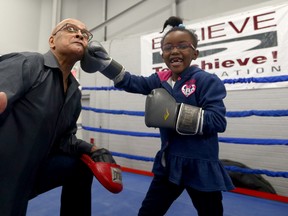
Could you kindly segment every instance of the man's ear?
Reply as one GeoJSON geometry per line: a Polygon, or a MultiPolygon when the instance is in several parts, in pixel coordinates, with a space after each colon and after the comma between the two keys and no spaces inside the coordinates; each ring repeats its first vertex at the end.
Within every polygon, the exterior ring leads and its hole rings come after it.
{"type": "Polygon", "coordinates": [[[52,36],[50,36],[49,41],[48,40],[50,48],[54,49],[55,48],[54,37],[52,36]]]}

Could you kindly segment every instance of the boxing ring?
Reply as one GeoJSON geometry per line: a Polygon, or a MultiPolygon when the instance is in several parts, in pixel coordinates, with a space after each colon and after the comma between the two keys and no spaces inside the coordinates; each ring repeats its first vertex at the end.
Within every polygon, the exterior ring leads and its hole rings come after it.
{"type": "MultiPolygon", "coordinates": [[[[115,215],[136,216],[153,175],[150,171],[152,166],[155,154],[159,148],[160,142],[158,129],[146,127],[144,123],[144,104],[146,96],[128,93],[110,86],[91,87],[83,86],[82,91],[84,100],[81,114],[82,120],[79,126],[85,140],[96,144],[100,147],[104,147],[110,150],[118,163],[123,167],[123,191],[118,194],[112,194],[106,190],[95,179],[93,185],[93,215],[115,215]]],[[[235,216],[266,216],[271,215],[288,216],[288,170],[283,169],[286,165],[271,167],[272,162],[267,168],[246,168],[235,166],[224,166],[229,173],[238,173],[250,175],[260,175],[270,182],[273,187],[275,181],[278,185],[275,194],[238,187],[233,191],[223,193],[224,216],[235,216]]],[[[277,149],[286,159],[288,139],[274,138],[229,137],[219,133],[220,152],[226,148],[237,150],[250,146],[260,149],[264,148],[267,152],[261,155],[266,161],[271,161],[270,149],[277,149]]],[[[60,201],[54,201],[60,197],[60,187],[29,201],[28,216],[39,215],[45,215],[58,214],[60,201]]],[[[252,110],[230,111],[228,106],[226,115],[229,129],[229,120],[245,118],[256,116],[261,123],[261,118],[270,118],[287,120],[288,109],[258,110],[252,110]]],[[[186,192],[178,198],[168,211],[167,216],[184,215],[197,215],[186,192]]],[[[272,82],[288,81],[288,76],[282,76],[277,78],[259,78],[252,80],[237,80],[237,82],[272,82]]],[[[236,82],[234,80],[224,80],[224,83],[236,82]]]]}
{"type": "MultiPolygon", "coordinates": [[[[149,185],[152,177],[145,175],[141,175],[128,172],[123,172],[123,178],[124,188],[122,192],[118,194],[113,194],[106,190],[98,181],[94,180],[92,190],[92,216],[136,216],[149,185]]],[[[287,203],[249,196],[237,193],[224,192],[223,196],[224,216],[287,216],[288,209],[288,205],[287,203]]],[[[57,188],[35,198],[29,202],[27,216],[44,216],[59,215],[60,201],[60,195],[61,189],[57,188]]],[[[188,194],[184,191],[176,201],[172,205],[165,216],[197,216],[197,213],[192,205],[188,194]]]]}

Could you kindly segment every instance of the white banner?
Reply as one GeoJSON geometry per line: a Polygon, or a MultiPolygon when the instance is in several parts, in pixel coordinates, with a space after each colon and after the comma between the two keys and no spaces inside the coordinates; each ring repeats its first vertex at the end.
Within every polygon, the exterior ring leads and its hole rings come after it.
{"type": "MultiPolygon", "coordinates": [[[[198,44],[199,58],[191,63],[196,65],[206,71],[218,75],[225,83],[227,89],[246,89],[255,88],[288,87],[288,3],[276,6],[271,6],[218,18],[189,25],[185,28],[196,30],[199,40],[198,44]]],[[[145,76],[149,75],[160,70],[167,69],[162,59],[160,52],[160,44],[163,34],[155,32],[141,37],[141,74],[145,76]]]]}

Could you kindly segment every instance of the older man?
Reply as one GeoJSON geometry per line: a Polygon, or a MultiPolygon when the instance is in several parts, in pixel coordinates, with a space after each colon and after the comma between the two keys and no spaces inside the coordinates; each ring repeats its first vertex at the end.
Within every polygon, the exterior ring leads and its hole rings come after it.
{"type": "Polygon", "coordinates": [[[45,55],[33,52],[10,53],[0,57],[0,183],[0,216],[20,216],[25,215],[29,199],[58,186],[63,186],[61,198],[61,216],[86,216],[91,215],[91,187],[93,175],[89,168],[80,159],[80,155],[87,154],[91,155],[97,148],[75,136],[77,128],[76,122],[81,110],[81,94],[78,83],[71,73],[71,69],[77,61],[81,59],[88,42],[93,37],[83,23],[74,19],[65,19],[56,26],[49,38],[50,49],[45,55]]]}

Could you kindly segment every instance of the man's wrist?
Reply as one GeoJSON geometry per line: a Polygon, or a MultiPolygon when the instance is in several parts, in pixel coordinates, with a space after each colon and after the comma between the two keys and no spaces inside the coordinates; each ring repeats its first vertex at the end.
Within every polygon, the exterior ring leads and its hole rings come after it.
{"type": "Polygon", "coordinates": [[[97,148],[94,144],[91,148],[90,153],[92,153],[96,151],[97,149],[97,148]]]}

